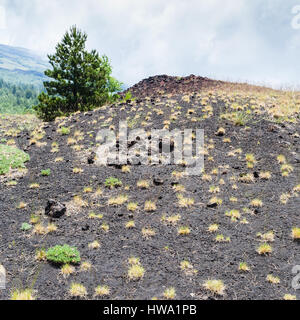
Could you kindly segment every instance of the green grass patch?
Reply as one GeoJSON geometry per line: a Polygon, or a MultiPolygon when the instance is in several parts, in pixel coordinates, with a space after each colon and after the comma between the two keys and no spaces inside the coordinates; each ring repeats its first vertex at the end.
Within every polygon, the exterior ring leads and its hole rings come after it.
{"type": "Polygon", "coordinates": [[[46,253],[47,260],[54,263],[61,264],[69,264],[71,263],[76,264],[80,262],[80,254],[76,247],[72,247],[68,245],[62,245],[64,246],[57,245],[57,246],[50,248],[46,253]]]}
{"type": "Polygon", "coordinates": [[[0,144],[0,175],[8,174],[11,169],[25,168],[25,162],[29,161],[30,160],[30,156],[26,153],[16,147],[0,144]]]}

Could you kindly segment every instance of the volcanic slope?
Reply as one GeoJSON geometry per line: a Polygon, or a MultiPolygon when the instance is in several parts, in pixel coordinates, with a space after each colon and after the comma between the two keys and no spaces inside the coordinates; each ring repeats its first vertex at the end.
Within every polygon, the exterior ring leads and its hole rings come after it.
{"type": "MultiPolygon", "coordinates": [[[[242,299],[300,299],[292,287],[293,267],[300,264],[300,249],[299,234],[300,182],[299,133],[300,94],[244,85],[219,82],[193,76],[185,78],[158,76],[143,81],[130,89],[135,99],[58,119],[52,123],[41,123],[33,118],[1,116],[0,139],[2,145],[23,150],[31,156],[23,168],[15,168],[0,176],[0,262],[7,270],[7,289],[0,291],[0,299],[18,298],[26,288],[27,298],[42,299],[242,299]],[[98,166],[93,155],[97,146],[96,136],[100,129],[118,130],[120,120],[127,121],[129,129],[142,128],[148,133],[153,129],[204,129],[205,135],[204,159],[205,171],[199,176],[185,175],[185,164],[157,165],[98,166]],[[81,254],[81,263],[63,268],[46,261],[45,252],[51,247],[66,244],[76,247],[81,254]],[[48,199],[53,199],[66,205],[66,215],[53,221],[44,214],[48,199]]],[[[193,137],[184,142],[191,145],[193,137]]]]}

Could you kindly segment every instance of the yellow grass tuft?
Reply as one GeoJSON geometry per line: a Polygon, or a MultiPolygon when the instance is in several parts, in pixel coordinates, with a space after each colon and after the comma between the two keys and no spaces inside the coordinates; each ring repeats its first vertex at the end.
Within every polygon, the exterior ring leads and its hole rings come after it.
{"type": "Polygon", "coordinates": [[[209,280],[204,283],[205,290],[206,289],[213,293],[221,296],[225,294],[225,290],[226,288],[223,282],[224,281],[218,280],[209,280]]]}

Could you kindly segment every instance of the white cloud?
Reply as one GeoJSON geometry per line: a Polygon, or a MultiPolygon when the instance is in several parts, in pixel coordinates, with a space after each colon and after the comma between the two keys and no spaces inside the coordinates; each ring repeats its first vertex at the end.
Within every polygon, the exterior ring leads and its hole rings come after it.
{"type": "Polygon", "coordinates": [[[175,0],[65,0],[4,0],[7,16],[7,33],[0,32],[0,42],[25,47],[44,53],[53,51],[56,43],[60,40],[63,34],[71,25],[76,24],[89,34],[88,46],[108,55],[112,61],[115,75],[127,84],[132,84],[148,76],[158,74],[186,75],[191,73],[201,75],[212,75],[218,78],[247,79],[254,81],[264,81],[271,79],[272,83],[278,83],[278,76],[284,81],[297,81],[299,72],[290,66],[296,57],[295,51],[299,46],[298,42],[300,31],[297,35],[291,27],[293,0],[280,1],[238,0],[191,0],[187,1],[175,0]],[[279,28],[283,26],[282,35],[279,28]],[[274,30],[279,31],[274,35],[274,30]]]}

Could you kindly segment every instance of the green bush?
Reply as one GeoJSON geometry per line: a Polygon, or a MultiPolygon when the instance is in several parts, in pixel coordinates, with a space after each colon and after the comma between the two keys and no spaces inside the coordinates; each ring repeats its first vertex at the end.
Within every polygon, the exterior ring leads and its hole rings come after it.
{"type": "Polygon", "coordinates": [[[32,225],[27,223],[23,223],[21,227],[22,232],[23,231],[27,231],[31,229],[32,227],[32,225]]]}
{"type": "Polygon", "coordinates": [[[113,177],[109,177],[111,178],[106,179],[105,184],[105,186],[111,188],[111,189],[113,188],[122,186],[122,182],[118,179],[113,177]]]}
{"type": "Polygon", "coordinates": [[[6,174],[12,169],[25,168],[25,167],[24,163],[30,160],[30,158],[28,154],[17,148],[16,147],[4,145],[0,144],[0,175],[2,175],[6,174]]]}
{"type": "Polygon", "coordinates": [[[42,170],[41,173],[42,176],[50,176],[51,172],[51,170],[49,169],[45,169],[47,170],[42,170]]]}
{"type": "Polygon", "coordinates": [[[71,247],[68,245],[62,245],[64,246],[57,245],[57,246],[50,248],[46,253],[47,260],[54,263],[61,264],[69,264],[71,263],[76,264],[80,262],[81,258],[80,259],[80,254],[76,247],[71,247]]]}
{"type": "Polygon", "coordinates": [[[61,127],[60,130],[61,135],[69,135],[70,133],[70,129],[67,127],[61,127]]]}

